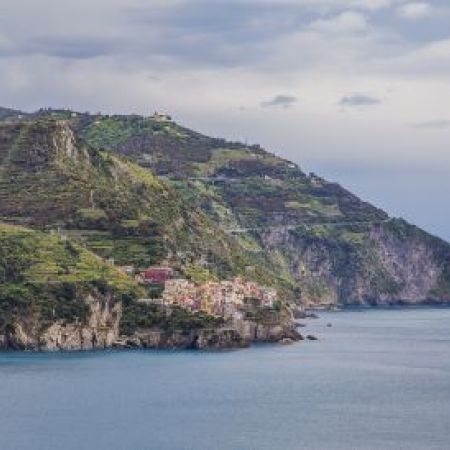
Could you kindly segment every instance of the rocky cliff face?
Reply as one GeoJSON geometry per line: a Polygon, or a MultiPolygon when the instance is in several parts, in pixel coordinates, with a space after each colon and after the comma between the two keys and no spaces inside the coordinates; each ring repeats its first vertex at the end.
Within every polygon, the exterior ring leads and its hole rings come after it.
{"type": "Polygon", "coordinates": [[[129,336],[122,336],[112,345],[116,348],[170,349],[216,350],[223,349],[231,349],[248,347],[252,341],[246,339],[233,328],[219,328],[217,329],[207,329],[184,331],[166,331],[153,329],[149,330],[142,329],[129,336]]]}
{"type": "Polygon", "coordinates": [[[155,329],[140,329],[130,336],[121,336],[113,343],[113,347],[118,348],[176,349],[217,350],[249,347],[254,342],[276,343],[281,342],[293,342],[304,339],[296,330],[291,313],[287,316],[281,316],[270,322],[263,322],[252,320],[235,320],[231,323],[214,329],[201,329],[185,331],[166,331],[155,329]]]}
{"type": "Polygon", "coordinates": [[[233,328],[242,336],[245,341],[250,342],[278,342],[288,338],[294,341],[302,339],[301,335],[297,331],[294,324],[294,316],[290,308],[285,308],[277,312],[267,312],[258,314],[258,318],[234,319],[232,323],[233,328]]]}
{"type": "Polygon", "coordinates": [[[1,347],[7,350],[56,351],[91,350],[112,348],[175,349],[216,350],[248,347],[254,342],[292,342],[302,339],[301,335],[296,331],[291,313],[287,311],[276,315],[270,320],[236,320],[226,326],[206,329],[178,330],[169,331],[156,328],[139,330],[130,335],[120,335],[120,324],[122,309],[122,303],[115,303],[112,307],[110,298],[96,298],[89,296],[85,299],[90,311],[87,324],[71,323],[60,320],[56,321],[45,327],[37,320],[30,318],[21,318],[7,328],[5,334],[0,338],[1,347]]]}
{"type": "Polygon", "coordinates": [[[110,348],[119,337],[119,324],[121,316],[121,303],[112,304],[112,300],[108,297],[104,298],[89,295],[84,299],[89,309],[88,323],[69,322],[62,320],[57,320],[45,328],[36,317],[19,318],[16,322],[7,327],[3,340],[3,348],[13,350],[41,350],[45,351],[68,350],[86,350],[110,348]]]}
{"type": "Polygon", "coordinates": [[[297,230],[287,229],[280,229],[263,234],[262,238],[272,253],[284,261],[291,274],[301,284],[300,299],[302,303],[310,305],[367,304],[374,305],[400,303],[416,304],[425,302],[436,303],[447,303],[450,299],[446,292],[447,275],[450,259],[447,244],[423,232],[401,220],[391,220],[382,224],[366,226],[359,228],[341,226],[339,231],[330,229],[319,233],[313,228],[297,230]]]}

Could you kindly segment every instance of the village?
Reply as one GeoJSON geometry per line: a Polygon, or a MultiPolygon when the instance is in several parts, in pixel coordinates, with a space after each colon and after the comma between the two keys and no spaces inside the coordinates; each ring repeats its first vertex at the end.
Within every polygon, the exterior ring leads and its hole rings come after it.
{"type": "Polygon", "coordinates": [[[161,287],[162,294],[157,298],[140,299],[141,303],[157,304],[165,306],[180,306],[192,312],[201,311],[211,315],[219,316],[225,319],[240,319],[249,308],[255,309],[262,308],[273,308],[278,300],[277,290],[269,287],[261,286],[255,282],[247,281],[240,277],[225,281],[210,281],[200,284],[196,284],[184,278],[177,278],[173,269],[168,267],[152,267],[135,273],[135,269],[131,266],[125,266],[120,269],[128,275],[134,275],[137,281],[144,285],[161,287]]]}

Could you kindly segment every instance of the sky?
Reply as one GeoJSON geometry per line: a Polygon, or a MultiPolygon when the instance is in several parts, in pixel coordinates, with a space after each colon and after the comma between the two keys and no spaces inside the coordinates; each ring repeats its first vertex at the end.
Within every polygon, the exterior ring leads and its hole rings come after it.
{"type": "Polygon", "coordinates": [[[70,108],[89,112],[150,114],[156,110],[172,114],[178,123],[210,135],[261,144],[267,149],[298,163],[306,172],[312,171],[341,184],[395,216],[400,216],[450,241],[450,2],[446,0],[413,1],[401,0],[0,0],[0,105],[29,111],[45,106],[70,108]]]}

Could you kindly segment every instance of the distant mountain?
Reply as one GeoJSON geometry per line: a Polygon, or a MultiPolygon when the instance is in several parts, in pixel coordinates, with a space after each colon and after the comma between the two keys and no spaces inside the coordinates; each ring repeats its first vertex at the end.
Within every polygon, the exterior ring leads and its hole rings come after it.
{"type": "Polygon", "coordinates": [[[439,302],[450,302],[450,245],[399,219],[392,219],[383,211],[363,201],[340,186],[313,174],[307,175],[296,165],[260,148],[208,137],[180,126],[164,116],[107,116],[61,110],[41,110],[21,118],[7,116],[0,128],[0,214],[2,220],[48,231],[56,230],[105,258],[114,258],[118,264],[170,264],[187,277],[195,279],[224,278],[239,275],[277,287],[284,299],[304,304],[369,304],[439,302]]]}
{"type": "Polygon", "coordinates": [[[25,113],[23,113],[21,111],[8,108],[0,107],[0,119],[4,119],[14,117],[21,116],[25,113]]]}

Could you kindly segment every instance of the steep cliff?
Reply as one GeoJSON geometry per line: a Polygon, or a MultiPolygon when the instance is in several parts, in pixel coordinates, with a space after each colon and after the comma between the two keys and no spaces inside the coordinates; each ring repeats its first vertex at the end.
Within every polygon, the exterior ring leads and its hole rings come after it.
{"type": "Polygon", "coordinates": [[[273,230],[263,233],[261,237],[273,254],[284,261],[301,286],[300,298],[304,304],[355,304],[436,303],[444,303],[449,301],[449,273],[450,261],[448,244],[431,236],[400,219],[392,219],[383,223],[346,226],[342,225],[312,226],[303,226],[292,229],[283,229],[273,230]]]}

